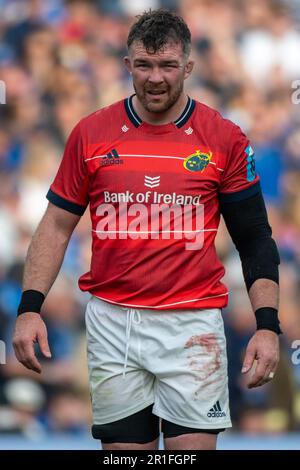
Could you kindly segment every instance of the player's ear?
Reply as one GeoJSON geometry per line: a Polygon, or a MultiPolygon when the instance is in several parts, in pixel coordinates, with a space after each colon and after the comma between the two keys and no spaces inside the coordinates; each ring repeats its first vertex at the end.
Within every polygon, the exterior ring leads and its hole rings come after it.
{"type": "Polygon", "coordinates": [[[126,68],[130,74],[132,73],[132,69],[131,62],[129,56],[125,56],[123,60],[126,68]]]}
{"type": "Polygon", "coordinates": [[[190,75],[193,69],[194,65],[194,60],[190,60],[186,63],[185,68],[185,72],[184,79],[187,79],[190,75]]]}

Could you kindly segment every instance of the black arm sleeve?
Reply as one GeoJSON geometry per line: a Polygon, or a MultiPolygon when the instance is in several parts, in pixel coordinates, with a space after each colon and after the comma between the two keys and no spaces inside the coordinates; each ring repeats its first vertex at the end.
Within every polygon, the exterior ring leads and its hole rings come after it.
{"type": "Polygon", "coordinates": [[[268,221],[264,200],[261,191],[253,196],[243,200],[234,202],[225,202],[220,199],[220,210],[223,216],[230,235],[239,253],[242,265],[243,273],[248,292],[254,282],[258,279],[269,279],[279,283],[279,274],[278,267],[280,260],[276,244],[272,237],[272,231],[268,221]]]}

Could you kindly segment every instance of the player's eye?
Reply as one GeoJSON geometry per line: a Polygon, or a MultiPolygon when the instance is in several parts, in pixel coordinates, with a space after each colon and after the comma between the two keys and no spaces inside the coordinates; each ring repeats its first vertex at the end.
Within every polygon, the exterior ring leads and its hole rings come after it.
{"type": "Polygon", "coordinates": [[[149,64],[143,63],[139,63],[141,64],[138,64],[135,66],[139,69],[148,69],[150,67],[149,64]]]}

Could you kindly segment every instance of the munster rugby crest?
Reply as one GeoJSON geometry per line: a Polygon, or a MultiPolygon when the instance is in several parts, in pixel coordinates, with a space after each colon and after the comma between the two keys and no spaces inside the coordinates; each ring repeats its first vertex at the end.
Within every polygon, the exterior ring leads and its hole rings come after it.
{"type": "Polygon", "coordinates": [[[199,151],[201,150],[196,150],[196,152],[186,158],[183,163],[185,168],[190,171],[194,172],[199,171],[203,172],[206,168],[210,162],[212,157],[212,152],[206,153],[199,151]]]}

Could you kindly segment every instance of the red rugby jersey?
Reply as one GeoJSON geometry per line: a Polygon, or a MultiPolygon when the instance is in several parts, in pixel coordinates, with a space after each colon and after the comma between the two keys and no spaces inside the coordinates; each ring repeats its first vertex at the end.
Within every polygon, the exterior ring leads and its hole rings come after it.
{"type": "Polygon", "coordinates": [[[142,121],[133,109],[131,97],[98,111],[81,120],[73,130],[68,140],[58,172],[47,196],[50,202],[68,211],[81,215],[89,203],[92,225],[92,257],[90,271],[80,277],[78,287],[108,302],[139,308],[162,309],[168,310],[224,307],[227,303],[228,292],[221,280],[225,271],[217,257],[214,242],[220,220],[219,197],[231,201],[246,198],[260,191],[258,178],[255,173],[253,152],[246,137],[237,125],[225,119],[216,111],[190,98],[181,116],[174,122],[164,125],[151,125],[142,121]]]}

